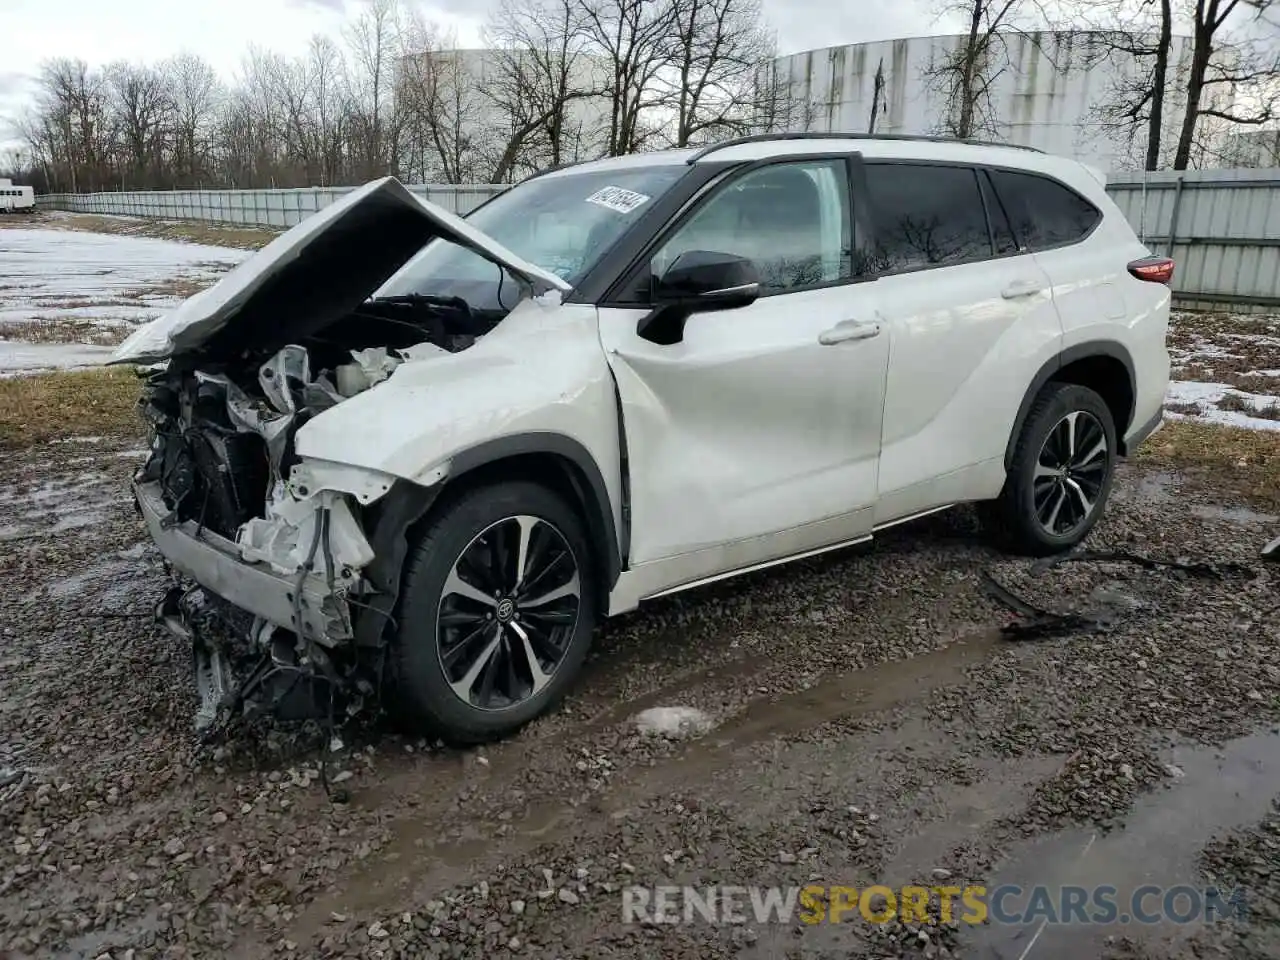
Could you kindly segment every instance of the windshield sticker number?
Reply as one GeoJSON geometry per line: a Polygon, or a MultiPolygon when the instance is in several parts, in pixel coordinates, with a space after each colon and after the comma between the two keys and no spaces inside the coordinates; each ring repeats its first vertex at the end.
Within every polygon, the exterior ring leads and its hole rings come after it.
{"type": "Polygon", "coordinates": [[[586,198],[586,202],[602,206],[623,214],[628,214],[650,200],[649,196],[623,188],[615,186],[606,186],[586,198]]]}

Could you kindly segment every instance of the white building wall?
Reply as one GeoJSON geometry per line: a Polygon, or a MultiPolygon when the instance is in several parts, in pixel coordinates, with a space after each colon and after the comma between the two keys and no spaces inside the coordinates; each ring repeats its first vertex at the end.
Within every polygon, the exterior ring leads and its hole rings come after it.
{"type": "MultiPolygon", "coordinates": [[[[1099,110],[1129,78],[1149,65],[1115,54],[1105,59],[1089,58],[1090,34],[1068,32],[1045,32],[1026,35],[1010,34],[995,45],[995,61],[991,66],[990,110],[996,129],[977,134],[1076,158],[1108,171],[1140,167],[1146,144],[1141,135],[1135,144],[1103,122],[1099,110]]],[[[866,132],[869,128],[877,70],[883,70],[884,85],[875,128],[877,133],[934,134],[943,132],[948,106],[947,92],[937,70],[967,42],[962,34],[904,39],[819,49],[777,59],[776,71],[790,93],[791,107],[784,128],[795,130],[866,132]]],[[[1163,140],[1171,158],[1185,103],[1176,82],[1168,84],[1163,140]]],[[[1175,36],[1170,76],[1184,75],[1191,58],[1191,39],[1175,36]]]]}

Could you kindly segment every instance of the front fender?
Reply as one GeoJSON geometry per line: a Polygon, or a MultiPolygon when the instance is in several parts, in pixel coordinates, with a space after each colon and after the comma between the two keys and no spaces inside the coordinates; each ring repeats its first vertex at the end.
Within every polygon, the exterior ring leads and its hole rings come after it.
{"type": "MultiPolygon", "coordinates": [[[[602,482],[615,527],[621,526],[620,439],[613,382],[599,340],[594,306],[524,301],[497,328],[465,351],[403,362],[386,381],[319,414],[299,430],[294,442],[297,455],[374,470],[426,486],[439,481],[441,474],[463,472],[476,449],[493,449],[493,442],[519,437],[521,452],[538,452],[529,446],[538,436],[564,438],[548,442],[584,451],[602,482]]],[[[556,445],[541,452],[558,453],[556,445]]]]}

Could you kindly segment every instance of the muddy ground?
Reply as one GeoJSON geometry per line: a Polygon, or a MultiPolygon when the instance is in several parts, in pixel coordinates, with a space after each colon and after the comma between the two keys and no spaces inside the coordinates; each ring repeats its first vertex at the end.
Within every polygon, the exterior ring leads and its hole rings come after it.
{"type": "Polygon", "coordinates": [[[351,794],[345,805],[328,801],[304,730],[262,730],[198,749],[189,730],[194,700],[188,652],[149,620],[166,579],[126,496],[126,478],[142,455],[135,441],[105,439],[45,444],[0,463],[0,957],[375,957],[1106,957],[1275,956],[1280,869],[1271,799],[1280,794],[1280,666],[1276,662],[1277,572],[1256,557],[1279,523],[1216,488],[1129,463],[1091,546],[1246,567],[1205,576],[1112,562],[1070,563],[1042,573],[986,549],[965,509],[906,525],[866,549],[848,551],[656,602],[602,630],[584,677],[564,707],[503,744],[461,753],[380,729],[351,731],[328,768],[351,794]],[[1252,922],[1124,927],[946,926],[774,923],[623,924],[620,889],[631,884],[802,884],[813,881],[862,887],[872,883],[1243,884],[1252,922]],[[1111,615],[1110,630],[1036,639],[1001,636],[1011,614],[982,591],[983,570],[1042,606],[1082,606],[1111,615]],[[684,705],[705,710],[717,727],[692,741],[642,737],[632,717],[646,707],[684,705]]]}

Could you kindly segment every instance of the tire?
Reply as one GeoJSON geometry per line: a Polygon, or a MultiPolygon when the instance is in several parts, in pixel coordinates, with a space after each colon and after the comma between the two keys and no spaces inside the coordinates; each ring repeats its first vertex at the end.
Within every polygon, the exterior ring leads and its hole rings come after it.
{"type": "Polygon", "coordinates": [[[407,558],[394,650],[396,707],[417,727],[454,744],[480,743],[510,734],[556,705],[574,681],[588,652],[596,619],[599,578],[581,517],[563,499],[545,487],[530,482],[513,481],[475,488],[448,502],[430,522],[407,558]],[[525,579],[518,588],[513,581],[522,537],[525,541],[525,579]],[[538,672],[529,667],[531,650],[538,672]],[[502,599],[487,596],[501,591],[502,599]]]}
{"type": "Polygon", "coordinates": [[[1110,408],[1095,391],[1080,385],[1050,381],[1037,395],[1018,437],[1010,470],[999,498],[979,505],[985,524],[1001,546],[1016,553],[1045,556],[1070,550],[1083,541],[1103,514],[1114,477],[1117,446],[1116,431],[1110,408]],[[1067,470],[1062,469],[1063,456],[1071,449],[1069,424],[1076,428],[1073,458],[1067,470]],[[1099,440],[1106,445],[1100,452],[1097,448],[1099,440]]]}

